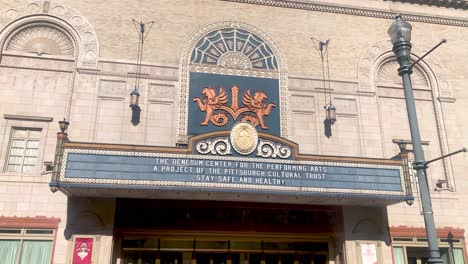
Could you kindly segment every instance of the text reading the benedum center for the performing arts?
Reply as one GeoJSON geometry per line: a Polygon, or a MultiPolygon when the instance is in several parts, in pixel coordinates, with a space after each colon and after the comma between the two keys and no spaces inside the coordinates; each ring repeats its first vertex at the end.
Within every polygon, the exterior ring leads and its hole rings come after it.
{"type": "Polygon", "coordinates": [[[264,163],[254,162],[230,161],[200,160],[190,159],[155,158],[155,165],[153,168],[153,173],[161,173],[165,174],[180,173],[194,175],[194,180],[200,182],[232,183],[243,184],[256,184],[279,185],[286,185],[286,180],[290,179],[321,180],[326,179],[327,167],[322,166],[287,164],[264,163]]]}

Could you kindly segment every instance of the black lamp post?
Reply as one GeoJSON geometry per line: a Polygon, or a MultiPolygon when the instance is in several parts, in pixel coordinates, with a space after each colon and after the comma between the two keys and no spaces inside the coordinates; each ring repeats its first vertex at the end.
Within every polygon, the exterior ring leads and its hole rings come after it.
{"type": "Polygon", "coordinates": [[[398,73],[402,78],[408,117],[415,160],[413,165],[417,173],[424,219],[429,248],[429,256],[428,263],[443,263],[440,255],[431,201],[426,175],[427,163],[425,160],[421,142],[415,104],[412,88],[411,77],[412,69],[410,61],[411,50],[412,46],[410,42],[412,26],[400,16],[397,16],[396,19],[390,27],[388,31],[393,46],[393,50],[397,58],[399,65],[398,73]]]}
{"type": "Polygon", "coordinates": [[[50,190],[54,193],[58,191],[60,186],[59,183],[59,179],[60,169],[62,164],[62,160],[64,143],[68,141],[68,136],[67,132],[66,132],[70,123],[64,119],[64,120],[57,122],[59,123],[59,127],[61,131],[57,133],[57,141],[55,154],[51,181],[49,184],[50,190]]]}

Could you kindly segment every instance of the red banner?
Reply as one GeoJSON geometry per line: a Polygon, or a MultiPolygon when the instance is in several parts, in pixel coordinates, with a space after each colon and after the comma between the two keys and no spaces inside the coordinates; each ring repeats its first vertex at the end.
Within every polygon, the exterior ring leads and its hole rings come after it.
{"type": "Polygon", "coordinates": [[[75,243],[73,253],[73,264],[90,264],[92,263],[92,259],[93,241],[94,243],[93,238],[75,238],[75,243]]]}

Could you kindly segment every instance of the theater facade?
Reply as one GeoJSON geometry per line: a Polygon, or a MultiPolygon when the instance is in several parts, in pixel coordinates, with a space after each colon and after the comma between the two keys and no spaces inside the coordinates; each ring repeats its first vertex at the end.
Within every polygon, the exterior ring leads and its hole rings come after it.
{"type": "MultiPolygon", "coordinates": [[[[414,67],[412,78],[425,154],[429,159],[440,157],[468,144],[464,111],[468,102],[467,84],[461,65],[468,49],[460,47],[468,26],[463,4],[451,5],[442,1],[420,1],[421,6],[401,1],[356,0],[343,5],[325,1],[257,1],[217,0],[108,2],[42,1],[0,1],[0,145],[1,187],[0,206],[0,258],[8,263],[217,264],[382,263],[415,264],[427,261],[427,243],[417,181],[412,165],[411,142],[401,80],[397,73],[397,64],[386,32],[397,12],[414,25],[413,58],[418,59],[441,35],[457,44],[443,47],[414,67]],[[330,116],[331,104],[336,108],[336,116],[330,116]],[[144,46],[137,37],[143,33],[144,46]]],[[[463,154],[432,163],[427,174],[443,263],[466,263],[467,197],[464,193],[466,158],[463,154]]]]}

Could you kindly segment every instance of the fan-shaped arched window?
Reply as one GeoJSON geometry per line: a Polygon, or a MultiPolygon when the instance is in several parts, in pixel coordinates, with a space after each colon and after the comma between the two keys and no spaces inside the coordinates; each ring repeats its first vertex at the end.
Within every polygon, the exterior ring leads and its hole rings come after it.
{"type": "Polygon", "coordinates": [[[37,24],[29,25],[17,30],[7,42],[5,49],[7,51],[19,52],[33,54],[40,56],[44,54],[50,55],[69,56],[75,56],[75,50],[73,42],[69,35],[59,28],[51,24],[45,23],[39,23],[37,24]]]}

